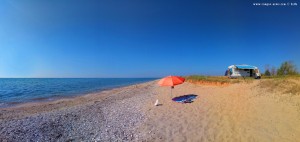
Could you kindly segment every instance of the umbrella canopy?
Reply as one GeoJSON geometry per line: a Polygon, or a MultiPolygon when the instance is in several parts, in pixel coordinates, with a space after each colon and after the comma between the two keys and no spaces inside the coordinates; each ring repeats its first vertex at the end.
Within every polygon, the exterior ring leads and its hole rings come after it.
{"type": "Polygon", "coordinates": [[[180,84],[182,84],[185,80],[186,79],[178,76],[168,76],[164,78],[159,81],[158,84],[161,86],[174,86],[180,84]]]}

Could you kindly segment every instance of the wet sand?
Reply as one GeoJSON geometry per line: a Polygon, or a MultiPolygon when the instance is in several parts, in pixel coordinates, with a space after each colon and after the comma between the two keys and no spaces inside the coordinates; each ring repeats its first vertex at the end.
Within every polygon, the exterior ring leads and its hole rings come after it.
{"type": "MultiPolygon", "coordinates": [[[[176,86],[171,97],[169,87],[159,87],[156,81],[110,90],[69,99],[64,99],[51,102],[33,103],[21,105],[17,107],[0,109],[0,139],[3,141],[18,141],[22,140],[45,141],[239,141],[256,141],[261,142],[276,141],[280,142],[291,141],[298,141],[300,137],[300,95],[285,94],[281,91],[272,91],[259,87],[262,80],[256,80],[251,83],[244,83],[222,86],[216,86],[187,83],[176,86]],[[191,94],[197,95],[197,98],[191,103],[183,104],[171,101],[172,98],[177,96],[191,94]],[[153,106],[157,98],[161,106],[153,106]]],[[[294,82],[299,84],[299,80],[294,82]]]]}

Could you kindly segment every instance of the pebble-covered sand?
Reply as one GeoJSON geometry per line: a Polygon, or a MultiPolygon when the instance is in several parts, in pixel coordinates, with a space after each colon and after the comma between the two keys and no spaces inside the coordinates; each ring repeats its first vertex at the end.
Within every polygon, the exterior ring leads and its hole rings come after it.
{"type": "Polygon", "coordinates": [[[142,124],[145,117],[145,113],[141,109],[145,100],[149,99],[153,94],[152,90],[155,86],[153,82],[146,83],[110,90],[94,94],[87,95],[71,99],[59,100],[54,102],[34,103],[27,104],[15,107],[16,108],[4,108],[0,109],[0,141],[80,141],[139,141],[139,132],[135,132],[135,128],[142,124]]]}

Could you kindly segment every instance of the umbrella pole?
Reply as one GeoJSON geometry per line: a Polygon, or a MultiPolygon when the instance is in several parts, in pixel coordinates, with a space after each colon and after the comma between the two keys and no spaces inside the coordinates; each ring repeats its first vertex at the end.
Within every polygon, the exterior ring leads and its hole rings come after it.
{"type": "Polygon", "coordinates": [[[174,87],[175,86],[171,86],[171,98],[172,96],[172,90],[174,87]]]}

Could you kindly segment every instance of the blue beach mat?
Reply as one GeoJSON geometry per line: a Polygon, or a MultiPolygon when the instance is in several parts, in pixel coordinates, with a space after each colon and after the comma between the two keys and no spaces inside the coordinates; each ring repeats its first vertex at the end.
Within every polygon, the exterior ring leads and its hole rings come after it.
{"type": "Polygon", "coordinates": [[[196,100],[197,96],[198,95],[191,94],[187,94],[189,95],[185,95],[173,98],[172,100],[176,102],[183,103],[192,103],[195,98],[196,100]]]}

